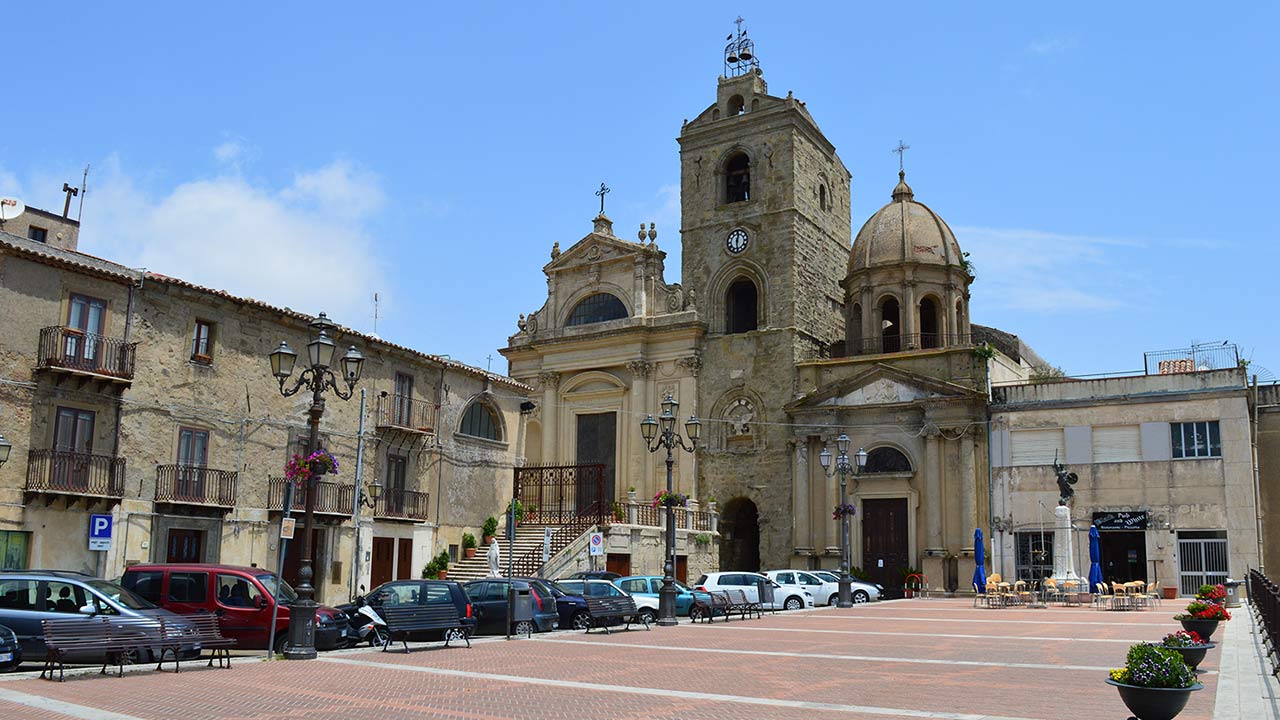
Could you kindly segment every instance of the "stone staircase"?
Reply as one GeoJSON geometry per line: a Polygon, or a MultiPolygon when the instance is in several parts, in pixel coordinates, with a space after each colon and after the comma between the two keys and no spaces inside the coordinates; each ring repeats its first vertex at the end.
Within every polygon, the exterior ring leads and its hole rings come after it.
{"type": "MultiPolygon", "coordinates": [[[[471,559],[461,559],[449,565],[447,579],[461,582],[490,577],[487,559],[487,548],[479,547],[475,557],[471,559]]],[[[514,553],[517,558],[528,552],[536,552],[540,554],[544,536],[544,525],[522,524],[517,527],[514,542],[514,553]]],[[[504,576],[507,572],[508,554],[508,547],[505,537],[504,531],[499,529],[499,544],[501,552],[501,572],[504,576]]]]}

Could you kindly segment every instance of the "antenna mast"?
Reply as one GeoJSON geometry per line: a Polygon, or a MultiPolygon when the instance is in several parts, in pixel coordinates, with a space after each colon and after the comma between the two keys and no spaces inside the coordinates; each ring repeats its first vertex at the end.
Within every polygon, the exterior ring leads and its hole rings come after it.
{"type": "Polygon", "coordinates": [[[374,303],[373,326],[373,334],[377,336],[377,325],[379,317],[379,296],[377,292],[375,292],[373,297],[374,303]]]}
{"type": "Polygon", "coordinates": [[[85,196],[88,194],[87,177],[90,165],[87,163],[83,173],[77,218],[77,223],[80,223],[82,215],[85,196]]]}

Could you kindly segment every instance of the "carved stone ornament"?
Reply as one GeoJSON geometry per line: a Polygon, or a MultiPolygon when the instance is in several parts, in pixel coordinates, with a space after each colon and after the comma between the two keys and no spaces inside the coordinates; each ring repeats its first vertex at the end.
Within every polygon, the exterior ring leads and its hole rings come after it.
{"type": "Polygon", "coordinates": [[[561,253],[560,247],[558,241],[553,243],[553,248],[552,248],[550,256],[552,260],[557,260],[561,253]]]}
{"type": "Polygon", "coordinates": [[[538,378],[544,388],[557,388],[559,385],[561,377],[560,373],[556,372],[542,372],[544,373],[539,373],[538,378]]]}
{"type": "Polygon", "coordinates": [[[752,423],[754,419],[755,411],[753,404],[746,398],[738,398],[732,402],[723,414],[729,437],[748,436],[752,434],[752,423]]]}
{"type": "Polygon", "coordinates": [[[676,364],[680,367],[684,368],[692,375],[696,377],[699,373],[702,366],[702,361],[699,355],[695,355],[688,357],[676,360],[676,364]]]}
{"type": "Polygon", "coordinates": [[[668,296],[668,310],[672,312],[678,311],[682,308],[683,302],[683,288],[678,284],[671,287],[668,296]]]}
{"type": "Polygon", "coordinates": [[[689,288],[685,295],[684,309],[689,310],[696,310],[696,292],[693,288],[689,288]]]}
{"type": "Polygon", "coordinates": [[[627,369],[636,377],[648,379],[652,374],[654,369],[654,363],[643,361],[631,361],[626,364],[627,369]]]}

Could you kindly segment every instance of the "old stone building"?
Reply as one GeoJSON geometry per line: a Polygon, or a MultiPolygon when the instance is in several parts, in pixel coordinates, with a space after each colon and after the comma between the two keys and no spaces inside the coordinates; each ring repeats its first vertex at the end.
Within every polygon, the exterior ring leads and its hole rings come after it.
{"type": "MultiPolygon", "coordinates": [[[[311,339],[311,317],[159,274],[139,271],[51,244],[6,234],[0,239],[0,386],[0,431],[14,443],[11,460],[0,469],[0,554],[6,567],[60,567],[114,578],[129,564],[151,561],[220,562],[276,568],[284,491],[283,467],[291,454],[307,452],[306,392],[282,398],[266,356],[282,339],[300,350],[311,339]],[[109,514],[115,522],[109,550],[88,549],[89,514],[109,514]]],[[[500,513],[509,497],[513,464],[524,454],[521,403],[531,388],[507,378],[340,327],[337,344],[357,346],[366,359],[362,376],[349,402],[328,394],[320,442],[339,459],[339,473],[317,484],[315,546],[317,597],[333,602],[345,600],[355,586],[418,575],[429,556],[446,549],[456,556],[463,531],[477,533],[486,516],[500,513]]],[[[286,579],[293,575],[298,558],[296,545],[284,562],[286,579]]]]}

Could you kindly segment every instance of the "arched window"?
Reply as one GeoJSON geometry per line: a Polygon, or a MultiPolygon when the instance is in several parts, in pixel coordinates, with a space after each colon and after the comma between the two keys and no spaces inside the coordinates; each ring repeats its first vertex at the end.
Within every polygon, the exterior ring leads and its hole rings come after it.
{"type": "Polygon", "coordinates": [[[966,326],[962,301],[958,300],[956,304],[956,330],[957,334],[962,334],[961,332],[966,326]]]}
{"type": "Polygon", "coordinates": [[[825,185],[819,185],[819,206],[822,211],[827,211],[829,208],[827,195],[827,191],[825,185]]]}
{"type": "Polygon", "coordinates": [[[881,326],[882,352],[897,352],[901,350],[901,331],[899,307],[898,301],[891,297],[884,300],[881,307],[881,326]]]}
{"type": "Polygon", "coordinates": [[[932,298],[925,298],[920,302],[919,309],[921,340],[920,348],[937,348],[942,346],[939,328],[938,306],[932,298]]]}
{"type": "Polygon", "coordinates": [[[911,472],[912,468],[909,460],[903,453],[893,447],[878,447],[868,453],[866,465],[863,471],[867,473],[906,472],[911,472]]]}
{"type": "Polygon", "coordinates": [[[744,98],[740,95],[733,95],[728,102],[728,115],[733,116],[739,115],[745,113],[745,103],[744,98]]]}
{"type": "Polygon", "coordinates": [[[725,202],[729,203],[746,201],[750,199],[750,161],[746,154],[739,152],[730,157],[725,167],[725,202]]]}
{"type": "Polygon", "coordinates": [[[862,326],[863,320],[862,308],[860,303],[854,303],[850,311],[848,332],[847,335],[848,344],[847,351],[849,355],[856,355],[865,352],[862,334],[863,330],[862,326]]]}
{"type": "Polygon", "coordinates": [[[739,278],[730,285],[725,298],[726,320],[726,333],[742,333],[756,330],[758,326],[758,315],[757,310],[758,294],[756,286],[752,281],[746,278],[739,278]]]}
{"type": "Polygon", "coordinates": [[[608,321],[629,317],[625,305],[614,295],[607,293],[598,293],[586,297],[575,306],[566,322],[566,326],[574,326],[608,321]]]}
{"type": "Polygon", "coordinates": [[[491,409],[479,402],[475,402],[468,407],[463,416],[460,429],[461,434],[495,441],[500,440],[498,423],[491,409]]]}

